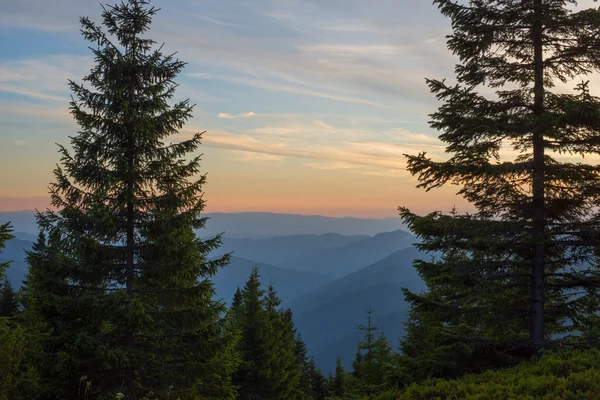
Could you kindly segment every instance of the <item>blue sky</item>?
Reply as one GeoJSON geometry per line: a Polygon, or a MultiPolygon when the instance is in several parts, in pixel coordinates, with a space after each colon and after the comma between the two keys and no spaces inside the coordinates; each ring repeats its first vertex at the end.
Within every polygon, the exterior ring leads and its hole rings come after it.
{"type": "MultiPolygon", "coordinates": [[[[151,3],[162,9],[155,18],[148,36],[165,46],[165,52],[176,52],[188,64],[179,79],[178,99],[189,98],[196,105],[194,116],[180,135],[206,130],[202,148],[208,180],[206,191],[209,211],[264,211],[363,216],[395,216],[397,205],[406,205],[422,211],[463,204],[451,186],[429,194],[415,188],[416,180],[407,174],[403,154],[424,151],[440,158],[445,150],[427,124],[428,114],[436,110],[436,100],[429,94],[423,78],[451,78],[456,59],[445,49],[444,35],[449,32],[449,23],[429,1],[413,0],[169,0],[156,0],[151,3]]],[[[59,160],[55,143],[68,144],[68,137],[78,130],[68,112],[68,78],[79,82],[92,66],[91,54],[79,31],[79,16],[87,16],[99,22],[102,9],[98,0],[21,0],[0,2],[0,209],[42,208],[47,202],[47,185],[53,180],[52,169],[59,160]]]]}

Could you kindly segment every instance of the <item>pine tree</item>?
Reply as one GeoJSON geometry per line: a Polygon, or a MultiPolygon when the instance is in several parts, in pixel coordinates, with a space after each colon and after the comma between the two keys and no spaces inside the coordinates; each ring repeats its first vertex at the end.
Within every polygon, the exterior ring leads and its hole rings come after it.
{"type": "Polygon", "coordinates": [[[213,300],[214,288],[209,278],[227,263],[227,257],[209,262],[206,255],[219,245],[219,237],[205,241],[197,238],[195,231],[204,227],[202,188],[206,177],[199,175],[200,157],[184,158],[199,147],[201,135],[173,143],[165,143],[191,117],[192,107],[187,100],[170,105],[176,89],[175,79],[186,64],[164,53],[145,35],[157,10],[145,0],[128,0],[104,9],[101,26],[84,17],[80,20],[84,38],[94,44],[95,65],[83,83],[69,82],[73,96],[71,112],[79,126],[79,133],[71,139],[72,152],[61,146],[61,165],[55,169],[56,182],[51,185],[51,204],[55,210],[38,214],[38,223],[51,242],[47,249],[34,256],[35,274],[29,289],[33,298],[39,298],[42,313],[54,331],[46,347],[56,350],[47,352],[48,364],[53,366],[46,378],[48,392],[63,399],[78,398],[80,393],[92,398],[112,398],[120,391],[130,400],[149,394],[182,398],[233,398],[235,391],[229,380],[234,365],[232,336],[227,335],[223,321],[224,305],[213,300]]]}
{"type": "Polygon", "coordinates": [[[281,301],[278,297],[273,285],[269,285],[266,295],[260,287],[259,269],[255,267],[241,293],[241,300],[235,310],[234,315],[241,338],[238,344],[238,348],[241,356],[241,364],[235,376],[234,381],[239,387],[239,399],[246,399],[262,398],[267,399],[298,399],[302,397],[301,382],[301,367],[298,362],[298,350],[295,338],[296,331],[293,324],[291,311],[280,309],[281,301]]]}
{"type": "Polygon", "coordinates": [[[372,317],[374,310],[370,307],[366,310],[367,318],[367,325],[359,324],[358,329],[365,332],[363,340],[358,343],[356,357],[353,363],[354,370],[353,377],[354,392],[361,395],[373,396],[381,392],[385,383],[384,374],[385,369],[391,361],[391,348],[384,333],[375,333],[380,329],[373,324],[372,317]]]}
{"type": "Polygon", "coordinates": [[[311,390],[310,386],[309,365],[309,357],[308,357],[306,345],[303,340],[300,333],[296,331],[295,337],[295,341],[294,350],[296,357],[296,364],[300,367],[300,371],[299,386],[301,391],[303,395],[302,399],[309,399],[311,390]]]}
{"type": "Polygon", "coordinates": [[[320,369],[316,367],[316,364],[313,357],[310,357],[308,361],[307,369],[309,380],[309,388],[308,399],[315,400],[324,400],[328,395],[327,386],[327,382],[320,369]]]}
{"type": "MultiPolygon", "coordinates": [[[[5,276],[0,295],[0,400],[22,400],[39,398],[39,376],[34,356],[39,348],[37,339],[37,326],[32,326],[22,313],[17,313],[19,305],[16,295],[8,279],[5,276]]],[[[7,224],[0,225],[0,255],[5,246],[5,242],[13,238],[11,225],[7,224]]],[[[4,269],[9,266],[10,262],[0,263],[0,278],[4,273],[4,269]]]]}
{"type": "Polygon", "coordinates": [[[30,331],[37,331],[37,346],[41,348],[41,354],[36,354],[33,358],[33,363],[39,372],[41,391],[40,396],[42,400],[55,398],[57,393],[63,393],[65,384],[71,379],[71,370],[56,362],[58,358],[47,355],[54,355],[64,351],[65,338],[70,338],[73,333],[68,324],[62,323],[60,311],[69,306],[69,287],[64,268],[66,264],[64,256],[57,247],[57,239],[58,233],[53,233],[48,239],[44,232],[40,231],[37,240],[30,250],[26,251],[26,260],[29,266],[25,282],[25,301],[24,318],[30,326],[30,331]]]}
{"type": "Polygon", "coordinates": [[[366,310],[367,318],[367,325],[359,324],[358,329],[365,332],[363,340],[358,343],[357,348],[357,354],[353,364],[354,369],[356,373],[355,377],[359,379],[362,383],[362,385],[370,385],[374,379],[375,369],[375,356],[374,345],[376,341],[376,337],[375,333],[378,328],[372,324],[372,314],[374,311],[369,305],[369,309],[366,310]]]}
{"type": "Polygon", "coordinates": [[[233,310],[237,309],[242,303],[242,293],[240,288],[238,286],[232,300],[231,307],[229,307],[233,310]]]}
{"type": "Polygon", "coordinates": [[[346,372],[341,362],[341,358],[338,356],[336,360],[336,365],[335,374],[332,381],[332,395],[336,397],[342,398],[346,392],[346,379],[347,381],[346,372]]]}
{"type": "MultiPolygon", "coordinates": [[[[442,371],[453,358],[456,372],[502,366],[518,361],[554,344],[557,334],[568,335],[587,328],[585,324],[591,309],[597,310],[600,275],[597,269],[598,228],[600,195],[600,167],[581,162],[577,155],[600,154],[600,143],[597,139],[600,126],[599,99],[591,94],[588,82],[581,82],[571,94],[552,89],[556,83],[577,79],[600,69],[599,37],[600,11],[592,9],[577,11],[575,0],[472,0],[465,4],[449,0],[434,0],[442,13],[451,19],[453,32],[448,38],[448,48],[461,59],[455,70],[457,84],[451,85],[443,80],[427,79],[429,88],[443,104],[432,116],[432,128],[442,131],[440,138],[451,156],[447,161],[434,161],[421,154],[408,157],[408,170],[419,177],[419,187],[430,190],[448,183],[460,185],[459,194],[475,205],[476,213],[462,215],[436,212],[419,217],[405,208],[399,208],[403,219],[422,241],[418,247],[435,255],[431,261],[420,260],[415,265],[430,291],[424,295],[405,293],[413,308],[413,320],[421,338],[436,348],[430,354],[444,354],[438,367],[427,361],[427,369],[442,371]],[[484,93],[485,86],[495,91],[495,95],[484,93]],[[426,330],[436,335],[425,339],[426,330]]],[[[404,347],[416,349],[419,345],[406,343],[404,347]]]]}
{"type": "Polygon", "coordinates": [[[270,372],[266,355],[268,351],[268,337],[265,330],[267,323],[267,316],[263,298],[264,292],[260,287],[260,277],[258,268],[254,267],[242,291],[242,299],[241,306],[235,314],[237,327],[240,331],[240,341],[236,345],[242,361],[234,375],[233,383],[238,387],[238,399],[251,399],[261,395],[262,382],[270,378],[270,372]]]}
{"type": "Polygon", "coordinates": [[[2,291],[0,299],[0,317],[12,317],[18,312],[19,306],[16,294],[8,278],[5,279],[2,285],[2,291]]]}
{"type": "MultiPolygon", "coordinates": [[[[0,254],[1,254],[6,245],[4,244],[15,237],[12,234],[12,228],[8,222],[4,224],[0,225],[0,254]]],[[[4,277],[4,270],[9,267],[10,262],[2,262],[0,265],[0,278],[4,277]]]]}

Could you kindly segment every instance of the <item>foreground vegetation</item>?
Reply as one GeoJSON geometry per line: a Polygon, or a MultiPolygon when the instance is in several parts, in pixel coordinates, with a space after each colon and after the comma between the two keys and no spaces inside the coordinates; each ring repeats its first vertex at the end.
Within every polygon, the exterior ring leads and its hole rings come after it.
{"type": "Polygon", "coordinates": [[[484,373],[468,375],[456,380],[431,379],[419,384],[414,384],[402,391],[389,391],[377,397],[378,400],[389,400],[393,399],[412,400],[457,399],[474,400],[559,400],[574,400],[595,399],[600,397],[600,350],[595,349],[584,351],[562,351],[544,355],[538,359],[523,363],[515,367],[496,371],[488,371],[484,373]]]}

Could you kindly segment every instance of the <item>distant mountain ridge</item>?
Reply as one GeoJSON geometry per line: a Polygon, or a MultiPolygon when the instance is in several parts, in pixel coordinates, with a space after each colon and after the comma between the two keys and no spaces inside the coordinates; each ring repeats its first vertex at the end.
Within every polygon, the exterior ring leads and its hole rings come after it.
{"type": "Polygon", "coordinates": [[[389,282],[410,283],[421,280],[418,275],[412,264],[413,260],[424,256],[424,254],[413,247],[403,249],[399,250],[380,260],[343,277],[314,290],[301,297],[285,303],[292,308],[296,314],[300,315],[311,310],[319,307],[323,304],[331,301],[336,298],[345,294],[361,290],[367,287],[389,282]]]}
{"type": "Polygon", "coordinates": [[[280,265],[284,268],[314,272],[318,272],[329,275],[333,278],[340,278],[346,275],[354,272],[368,265],[384,258],[398,250],[411,246],[417,240],[414,236],[406,231],[396,230],[396,231],[380,233],[370,237],[343,246],[330,249],[315,255],[308,255],[280,265]]]}
{"type": "MultiPolygon", "coordinates": [[[[343,235],[375,235],[381,232],[387,232],[406,228],[399,217],[379,219],[374,219],[347,217],[330,217],[314,215],[309,216],[305,215],[256,212],[240,212],[238,213],[207,213],[203,215],[210,218],[205,229],[198,232],[201,237],[208,237],[223,233],[232,238],[266,238],[270,237],[303,234],[321,235],[333,232],[343,235]]],[[[31,234],[37,235],[38,230],[35,218],[35,211],[31,210],[14,212],[0,211],[0,223],[11,221],[15,230],[31,234]]]]}
{"type": "Polygon", "coordinates": [[[237,287],[243,288],[254,266],[258,266],[261,277],[261,282],[263,289],[267,288],[269,283],[273,283],[274,287],[280,298],[289,299],[293,299],[332,281],[328,277],[320,274],[289,270],[263,263],[258,263],[253,260],[232,256],[230,262],[230,264],[216,274],[213,278],[217,298],[221,299],[230,304],[237,287]]]}
{"type": "Polygon", "coordinates": [[[319,366],[326,373],[332,372],[335,367],[335,357],[340,356],[345,365],[349,367],[356,350],[356,340],[362,334],[357,331],[357,325],[365,321],[365,310],[371,306],[375,311],[374,316],[376,323],[381,325],[392,346],[396,346],[398,337],[403,333],[403,323],[408,310],[401,288],[406,287],[413,291],[421,292],[425,287],[412,264],[415,259],[422,258],[426,255],[412,247],[397,251],[385,258],[344,277],[305,294],[284,305],[292,309],[296,326],[301,333],[311,354],[315,356],[319,366]],[[338,353],[330,360],[329,356],[334,347],[338,353]]]}
{"type": "Polygon", "coordinates": [[[245,238],[232,238],[227,236],[223,237],[222,246],[210,255],[217,256],[231,252],[236,256],[274,265],[279,265],[301,257],[309,255],[316,255],[330,249],[340,247],[366,239],[371,237],[367,235],[355,235],[349,236],[336,233],[327,233],[322,235],[310,234],[278,236],[261,239],[245,238]]]}
{"type": "Polygon", "coordinates": [[[5,248],[0,251],[0,262],[12,261],[6,271],[6,276],[9,280],[14,288],[20,287],[28,271],[28,266],[25,260],[26,256],[25,250],[30,250],[34,243],[31,241],[21,239],[17,237],[6,242],[5,244],[5,248]]]}

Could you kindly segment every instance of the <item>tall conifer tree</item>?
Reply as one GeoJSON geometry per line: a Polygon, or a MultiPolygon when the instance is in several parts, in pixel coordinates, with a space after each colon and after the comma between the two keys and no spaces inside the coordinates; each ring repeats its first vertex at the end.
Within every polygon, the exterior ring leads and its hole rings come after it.
{"type": "Polygon", "coordinates": [[[214,288],[209,278],[227,263],[227,257],[211,261],[205,256],[219,244],[219,238],[199,240],[194,232],[204,227],[202,188],[206,178],[200,173],[200,158],[192,154],[200,144],[200,133],[184,140],[169,140],[191,116],[192,107],[187,100],[169,105],[175,93],[175,79],[186,64],[165,53],[146,34],[157,11],[147,0],[127,0],[104,9],[101,26],[86,18],[81,18],[82,32],[95,58],[95,65],[81,83],[69,82],[73,94],[71,112],[79,126],[79,133],[71,138],[72,151],[60,146],[61,164],[55,170],[56,182],[51,185],[51,203],[55,210],[38,214],[38,223],[51,242],[49,251],[36,252],[32,291],[33,297],[53,297],[53,303],[42,302],[54,331],[47,347],[56,350],[47,353],[55,378],[49,394],[64,399],[76,398],[84,391],[89,398],[112,398],[121,391],[127,399],[140,398],[149,393],[180,398],[234,398],[234,390],[229,378],[233,368],[231,335],[227,335],[222,320],[224,305],[213,300],[214,288]]]}
{"type": "MultiPolygon", "coordinates": [[[[408,157],[408,170],[419,177],[419,187],[430,190],[448,183],[460,185],[459,193],[476,206],[476,213],[466,215],[434,213],[419,217],[405,208],[400,209],[402,217],[422,240],[420,249],[443,254],[430,261],[418,261],[416,267],[430,289],[427,295],[406,294],[413,307],[413,320],[429,324],[419,335],[435,332],[438,350],[445,353],[443,362],[463,360],[461,368],[475,364],[482,369],[516,361],[550,345],[557,334],[570,334],[586,328],[584,321],[596,310],[600,277],[597,267],[597,255],[600,195],[600,167],[586,163],[578,156],[600,154],[600,100],[591,93],[588,82],[577,83],[583,77],[600,69],[600,10],[590,9],[577,11],[575,0],[471,0],[466,2],[435,0],[434,4],[452,21],[452,34],[448,36],[448,47],[461,61],[456,67],[456,85],[433,79],[426,80],[430,89],[443,104],[432,116],[431,126],[443,132],[440,137],[451,157],[446,161],[433,161],[423,154],[408,157]],[[554,87],[558,82],[576,89],[570,92],[554,87]],[[496,93],[484,90],[485,85],[496,93]]],[[[410,331],[405,346],[411,347],[410,331]]]]}
{"type": "MultiPolygon", "coordinates": [[[[4,224],[0,225],[0,254],[1,254],[6,245],[6,242],[14,238],[12,234],[12,228],[8,222],[4,224]]],[[[2,262],[0,265],[0,278],[3,278],[5,270],[9,266],[10,262],[2,262]]]]}
{"type": "Polygon", "coordinates": [[[332,380],[331,389],[332,395],[338,398],[343,398],[346,392],[346,388],[347,376],[346,372],[341,361],[341,357],[340,359],[339,355],[336,359],[336,365],[335,374],[332,380]]]}
{"type": "Polygon", "coordinates": [[[309,375],[309,357],[308,357],[306,345],[303,340],[300,333],[296,331],[295,338],[294,351],[297,365],[299,365],[300,369],[300,374],[299,383],[300,389],[303,394],[303,399],[307,399],[310,398],[310,385],[311,379],[309,375]]]}
{"type": "Polygon", "coordinates": [[[277,295],[273,285],[269,285],[266,292],[260,288],[260,275],[257,267],[254,267],[241,293],[236,292],[237,306],[232,310],[240,336],[238,347],[241,358],[241,363],[235,376],[234,383],[239,386],[239,399],[300,399],[302,395],[301,378],[301,366],[299,362],[299,349],[295,338],[296,330],[293,324],[291,311],[280,309],[281,301],[277,295]]]}
{"type": "Polygon", "coordinates": [[[16,293],[7,277],[2,284],[2,290],[0,294],[0,317],[12,317],[18,312],[19,306],[16,293]]]}
{"type": "Polygon", "coordinates": [[[384,371],[386,366],[391,360],[391,348],[384,333],[378,333],[379,328],[373,324],[372,315],[374,311],[370,306],[366,311],[367,317],[366,325],[360,324],[358,328],[365,332],[363,340],[358,343],[356,356],[353,362],[353,375],[354,379],[353,384],[355,393],[361,395],[373,396],[381,392],[384,384],[384,371]]]}

